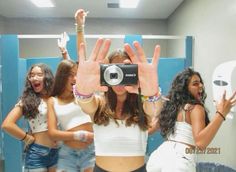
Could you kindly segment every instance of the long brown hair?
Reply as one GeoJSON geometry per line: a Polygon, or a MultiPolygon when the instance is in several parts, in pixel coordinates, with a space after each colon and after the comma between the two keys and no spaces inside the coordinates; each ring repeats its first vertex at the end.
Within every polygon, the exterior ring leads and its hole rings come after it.
{"type": "Polygon", "coordinates": [[[71,60],[62,60],[58,66],[55,77],[55,80],[52,93],[52,96],[58,96],[62,94],[64,92],[66,84],[71,73],[70,73],[72,68],[75,66],[77,66],[76,62],[75,62],[71,60]]]}
{"type": "MultiPolygon", "coordinates": [[[[149,123],[148,116],[144,113],[143,112],[144,118],[141,119],[140,114],[140,110],[139,106],[143,106],[143,104],[138,102],[139,98],[137,94],[131,93],[127,93],[127,97],[124,103],[123,110],[122,108],[122,113],[126,115],[126,126],[130,126],[133,124],[137,124],[143,130],[147,130],[148,128],[148,121],[149,123]]],[[[114,120],[118,125],[118,123],[115,117],[115,113],[117,102],[117,96],[116,94],[111,87],[109,87],[107,92],[104,93],[104,99],[100,101],[100,104],[98,109],[94,116],[94,123],[100,125],[108,125],[110,120],[114,120]]],[[[128,55],[125,51],[119,49],[109,54],[108,59],[109,63],[111,63],[114,58],[119,58],[130,59],[128,55]]],[[[141,107],[142,111],[144,110],[141,107]]]]}
{"type": "Polygon", "coordinates": [[[31,67],[28,71],[26,78],[24,90],[22,95],[21,98],[23,113],[24,117],[27,118],[35,118],[39,112],[38,109],[38,107],[41,101],[40,93],[36,93],[33,88],[28,78],[31,72],[34,67],[40,67],[44,75],[43,84],[43,90],[45,91],[45,95],[48,96],[50,96],[52,90],[54,79],[54,78],[53,74],[51,70],[47,65],[42,63],[38,63],[31,66],[31,67]]]}

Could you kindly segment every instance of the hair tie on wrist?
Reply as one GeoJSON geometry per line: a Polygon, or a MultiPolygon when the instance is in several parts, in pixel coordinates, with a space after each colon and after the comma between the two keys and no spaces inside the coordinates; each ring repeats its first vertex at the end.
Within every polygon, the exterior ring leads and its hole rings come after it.
{"type": "Polygon", "coordinates": [[[224,121],[225,119],[225,117],[221,112],[217,111],[215,112],[220,115],[223,119],[224,121]]]}
{"type": "Polygon", "coordinates": [[[26,132],[24,137],[19,141],[21,141],[25,140],[25,139],[27,136],[28,132],[26,132]]]}

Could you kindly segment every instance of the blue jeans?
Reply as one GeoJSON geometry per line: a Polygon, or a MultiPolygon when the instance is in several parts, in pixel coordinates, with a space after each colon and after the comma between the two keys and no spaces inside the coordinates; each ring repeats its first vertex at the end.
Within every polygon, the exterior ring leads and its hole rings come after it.
{"type": "Polygon", "coordinates": [[[95,163],[95,157],[94,144],[89,145],[86,149],[73,149],[69,147],[68,147],[63,144],[62,146],[61,144],[61,148],[59,152],[59,156],[57,168],[57,172],[81,172],[88,168],[90,168],[94,167],[95,163]]]}
{"type": "Polygon", "coordinates": [[[56,166],[58,160],[58,156],[59,148],[51,148],[41,145],[34,143],[30,145],[26,153],[25,160],[25,171],[30,171],[30,169],[48,169],[48,168],[56,166]]]}

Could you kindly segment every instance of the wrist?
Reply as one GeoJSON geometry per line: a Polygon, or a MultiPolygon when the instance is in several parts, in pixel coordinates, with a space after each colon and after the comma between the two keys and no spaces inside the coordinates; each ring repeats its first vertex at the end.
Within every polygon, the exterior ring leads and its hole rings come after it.
{"type": "Polygon", "coordinates": [[[221,114],[221,112],[217,110],[216,113],[221,116],[223,120],[225,120],[225,116],[224,116],[222,112],[221,114]]]}
{"type": "Polygon", "coordinates": [[[73,132],[73,138],[76,140],[83,141],[81,142],[86,142],[87,140],[88,135],[88,131],[82,130],[78,131],[73,132]]]}
{"type": "Polygon", "coordinates": [[[79,32],[84,32],[84,25],[78,24],[76,22],[75,26],[77,34],[79,32]]]}
{"type": "Polygon", "coordinates": [[[159,91],[157,92],[152,96],[144,96],[144,95],[141,97],[143,102],[147,101],[150,102],[156,102],[160,100],[161,100],[162,96],[161,92],[161,88],[159,86],[159,91]]]}
{"type": "Polygon", "coordinates": [[[28,133],[27,131],[24,136],[20,141],[22,141],[26,140],[28,133]]]}

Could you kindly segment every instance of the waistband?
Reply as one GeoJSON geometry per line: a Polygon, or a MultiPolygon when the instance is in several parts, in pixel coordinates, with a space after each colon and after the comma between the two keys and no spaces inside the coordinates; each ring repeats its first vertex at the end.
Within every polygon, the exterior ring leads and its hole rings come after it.
{"type": "MultiPolygon", "coordinates": [[[[103,169],[96,164],[95,163],[94,171],[92,172],[110,172],[103,169]]],[[[147,172],[146,169],[146,164],[144,164],[144,165],[137,169],[133,171],[130,172],[147,172]]]]}
{"type": "Polygon", "coordinates": [[[182,144],[191,148],[195,148],[195,146],[193,145],[182,142],[174,140],[169,139],[166,141],[174,142],[182,144]]]}
{"type": "Polygon", "coordinates": [[[27,146],[30,146],[28,147],[34,146],[40,148],[42,148],[46,150],[57,150],[61,147],[49,147],[42,145],[38,144],[34,142],[35,143],[33,143],[27,146]]]}

